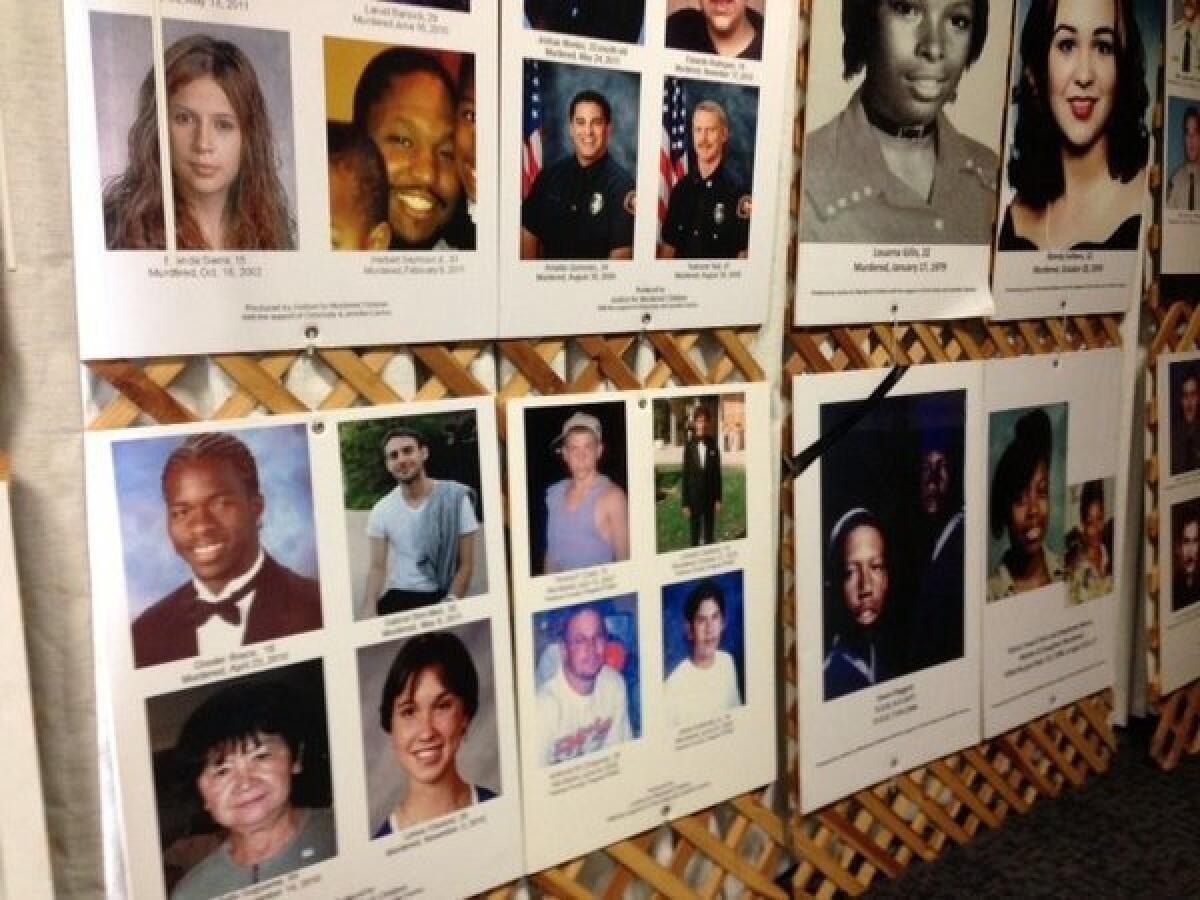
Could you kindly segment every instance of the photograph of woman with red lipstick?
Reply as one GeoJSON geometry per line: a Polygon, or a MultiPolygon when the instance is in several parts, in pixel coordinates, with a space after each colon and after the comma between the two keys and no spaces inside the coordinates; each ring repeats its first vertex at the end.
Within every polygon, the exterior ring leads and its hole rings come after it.
{"type": "MultiPolygon", "coordinates": [[[[295,244],[295,224],[280,162],[284,152],[276,140],[277,122],[286,124],[281,133],[290,134],[291,111],[272,107],[249,54],[224,35],[192,33],[180,36],[167,47],[163,59],[176,246],[180,250],[291,250],[295,244]]],[[[106,183],[103,198],[106,243],[109,249],[132,250],[166,249],[165,226],[154,71],[145,74],[138,92],[136,116],[128,130],[125,171],[106,183]]],[[[290,87],[280,83],[287,54],[287,35],[256,31],[249,39],[266,57],[276,98],[281,94],[290,99],[290,87]]],[[[164,36],[184,30],[190,23],[165,23],[164,36]]]]}
{"type": "Polygon", "coordinates": [[[1015,194],[1005,213],[996,247],[1001,251],[1136,250],[1138,245],[1145,194],[1144,173],[1148,159],[1149,131],[1146,118],[1149,102],[1144,48],[1132,0],[1023,0],[1027,9],[1020,34],[1020,65],[1014,76],[1015,123],[1007,170],[1008,181],[1015,194]]]}
{"type": "Polygon", "coordinates": [[[365,648],[359,652],[360,687],[367,763],[371,836],[376,839],[399,833],[415,825],[491,800],[500,794],[500,783],[489,621],[483,621],[417,635],[404,641],[365,648]]]}
{"type": "MultiPolygon", "coordinates": [[[[977,118],[987,104],[958,104],[960,83],[984,52],[990,16],[1008,9],[1003,0],[841,0],[843,81],[858,84],[845,107],[806,136],[801,241],[813,243],[898,243],[990,245],[995,213],[999,163],[996,151],[1001,98],[996,96],[991,122],[977,118]]],[[[813,65],[835,63],[827,40],[819,45],[814,36],[813,65]]],[[[975,76],[983,80],[1003,63],[989,55],[989,64],[975,76]]],[[[816,97],[810,115],[819,123],[823,105],[816,97]]]]}
{"type": "Polygon", "coordinates": [[[989,520],[990,524],[988,602],[994,602],[1066,580],[1064,560],[1065,476],[1067,408],[1066,403],[992,413],[989,436],[991,481],[989,500],[989,520]]]}

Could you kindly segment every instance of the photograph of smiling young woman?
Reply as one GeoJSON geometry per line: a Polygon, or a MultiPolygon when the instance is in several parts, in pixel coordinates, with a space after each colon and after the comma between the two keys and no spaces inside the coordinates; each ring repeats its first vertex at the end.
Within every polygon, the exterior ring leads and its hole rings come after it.
{"type": "MultiPolygon", "coordinates": [[[[189,35],[166,48],[164,63],[176,246],[179,250],[293,250],[295,227],[278,171],[271,121],[257,75],[248,57],[233,43],[204,35],[189,35]]],[[[166,248],[154,71],[148,72],[139,90],[137,116],[128,133],[128,161],[126,171],[106,186],[103,198],[106,244],[109,249],[162,249],[166,248]]]]}
{"type": "Polygon", "coordinates": [[[1142,177],[1148,159],[1149,133],[1144,118],[1149,103],[1142,43],[1131,0],[1033,0],[1021,29],[1019,78],[1014,85],[1016,117],[1007,175],[1016,195],[1006,211],[996,246],[1001,251],[1047,251],[1072,249],[1135,250],[1138,244],[1145,189],[1142,177]]]}
{"type": "Polygon", "coordinates": [[[862,81],[848,103],[834,118],[808,135],[805,146],[802,239],[807,242],[862,243],[990,244],[993,226],[999,161],[992,149],[960,132],[946,116],[946,107],[956,101],[961,78],[981,56],[987,36],[990,0],[842,0],[843,76],[847,83],[862,75],[862,81]]]}

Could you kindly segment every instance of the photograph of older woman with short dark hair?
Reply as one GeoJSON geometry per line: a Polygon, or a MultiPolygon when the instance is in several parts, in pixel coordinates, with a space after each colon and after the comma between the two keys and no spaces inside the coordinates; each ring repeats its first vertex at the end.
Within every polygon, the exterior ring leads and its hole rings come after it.
{"type": "Polygon", "coordinates": [[[1134,250],[1138,246],[1145,189],[1142,176],[1148,160],[1149,132],[1146,116],[1149,104],[1145,52],[1132,0],[1021,0],[1025,14],[1020,33],[1019,68],[1013,72],[1015,116],[1007,171],[1008,181],[1015,194],[1004,215],[996,247],[1001,251],[1048,251],[1073,249],[1134,250]]]}
{"type": "Polygon", "coordinates": [[[148,699],[147,715],[155,759],[155,779],[165,878],[171,900],[208,900],[330,859],[337,851],[331,790],[322,665],[316,660],[148,699]]]}
{"type": "Polygon", "coordinates": [[[988,602],[995,602],[1065,580],[1067,574],[1064,563],[1064,519],[1067,403],[992,413],[990,424],[990,467],[989,520],[990,524],[988,602]]]}
{"type": "MultiPolygon", "coordinates": [[[[1006,7],[1003,0],[863,0],[841,0],[843,78],[847,82],[863,76],[851,99],[837,115],[807,135],[804,154],[804,206],[800,238],[806,242],[870,243],[991,244],[999,163],[995,150],[965,134],[946,113],[958,97],[960,82],[980,57],[988,38],[989,6],[1006,7]]],[[[995,113],[1000,115],[1001,99],[997,93],[995,113]]]]}
{"type": "MultiPolygon", "coordinates": [[[[290,142],[290,81],[287,75],[288,39],[283,33],[215,26],[197,34],[192,23],[164,22],[164,37],[170,40],[163,57],[176,248],[182,250],[291,250],[295,244],[295,225],[290,198],[291,166],[285,180],[281,158],[292,153],[278,142],[290,142]],[[243,45],[252,46],[259,56],[258,69],[243,45]],[[265,83],[259,67],[270,73],[265,83]]],[[[127,132],[124,170],[106,180],[103,196],[106,247],[113,250],[159,250],[167,248],[155,79],[153,68],[145,73],[137,92],[136,114],[127,132]]],[[[118,17],[94,17],[93,38],[97,55],[97,97],[100,128],[114,123],[103,121],[113,104],[107,95],[118,86],[104,83],[108,62],[100,58],[102,51],[121,47],[111,39],[127,27],[111,25],[118,17]]]]}

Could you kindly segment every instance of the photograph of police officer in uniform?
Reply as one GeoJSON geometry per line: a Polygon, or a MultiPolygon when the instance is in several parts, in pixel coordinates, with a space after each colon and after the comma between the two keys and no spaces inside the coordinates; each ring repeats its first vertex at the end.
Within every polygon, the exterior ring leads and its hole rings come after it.
{"type": "Polygon", "coordinates": [[[627,43],[642,43],[645,0],[524,0],[524,15],[526,28],[627,43]]]}
{"type": "Polygon", "coordinates": [[[671,165],[661,167],[660,195],[669,197],[665,209],[660,202],[657,256],[661,259],[696,259],[743,258],[747,257],[752,209],[751,191],[757,118],[758,92],[757,88],[669,77],[664,81],[664,141],[669,141],[663,152],[669,155],[671,165]]]}
{"type": "Polygon", "coordinates": [[[821,20],[826,29],[818,32],[815,21],[810,62],[810,126],[805,143],[801,240],[812,243],[900,243],[990,245],[997,199],[999,148],[1008,16],[1012,4],[1006,0],[840,0],[840,42],[831,16],[821,20]],[[842,69],[841,83],[827,73],[836,66],[842,69]],[[996,27],[989,36],[989,12],[996,27]]]}
{"type": "Polygon", "coordinates": [[[528,137],[522,179],[520,258],[524,260],[549,259],[632,259],[636,204],[635,179],[640,75],[633,73],[526,60],[525,121],[534,125],[541,162],[532,161],[528,137]]]}

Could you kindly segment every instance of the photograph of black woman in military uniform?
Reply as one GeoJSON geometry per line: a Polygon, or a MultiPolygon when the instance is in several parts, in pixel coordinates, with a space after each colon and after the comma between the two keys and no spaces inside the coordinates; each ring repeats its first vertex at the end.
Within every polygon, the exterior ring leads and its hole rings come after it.
{"type": "Polygon", "coordinates": [[[663,104],[663,141],[658,204],[659,228],[657,255],[659,259],[726,259],[747,257],[752,214],[752,189],[757,126],[758,88],[667,76],[664,81],[663,104]]]}
{"type": "Polygon", "coordinates": [[[632,259],[633,253],[640,75],[633,73],[525,59],[524,74],[520,258],[524,260],[551,259],[632,259]]]}
{"type": "MultiPolygon", "coordinates": [[[[888,398],[873,406],[821,461],[821,533],[823,537],[823,697],[827,701],[962,657],[964,650],[965,526],[964,471],[966,391],[953,390],[888,398]]],[[[820,433],[826,433],[873,401],[859,400],[821,405],[820,433]]]]}
{"type": "Polygon", "coordinates": [[[747,537],[746,504],[746,400],[741,392],[655,399],[653,406],[655,518],[658,553],[664,553],[747,537]]]}
{"type": "Polygon", "coordinates": [[[524,24],[529,29],[628,43],[641,43],[643,34],[645,0],[524,0],[524,24]]]}
{"type": "Polygon", "coordinates": [[[829,3],[815,20],[810,59],[808,130],[805,141],[801,241],[813,243],[888,243],[990,245],[992,237],[999,169],[999,151],[1010,0],[842,0],[829,3]]]}

